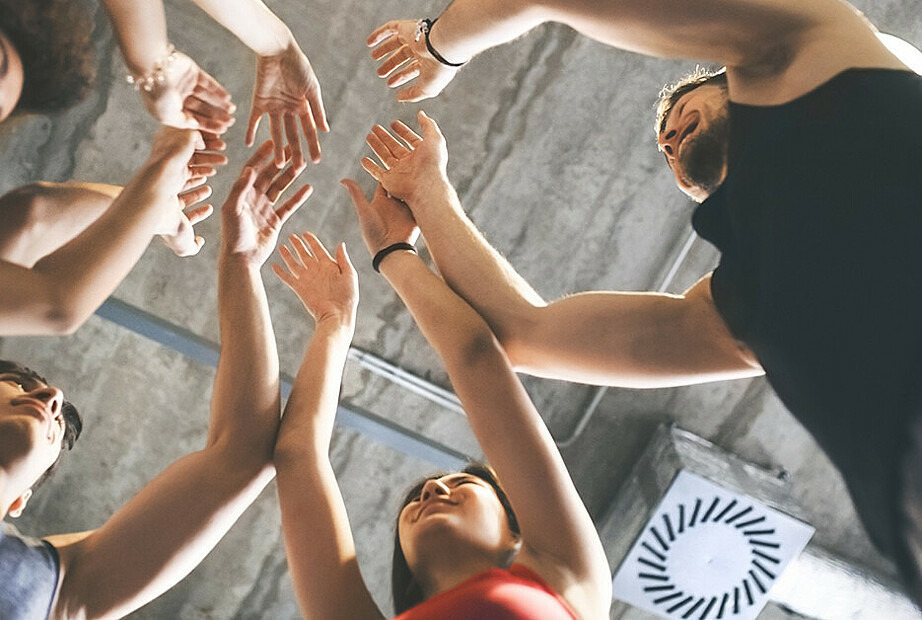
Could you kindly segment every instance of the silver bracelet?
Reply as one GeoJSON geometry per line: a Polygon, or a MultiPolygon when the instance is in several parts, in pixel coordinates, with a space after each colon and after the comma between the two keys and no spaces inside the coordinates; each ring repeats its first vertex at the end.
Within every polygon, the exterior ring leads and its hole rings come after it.
{"type": "Polygon", "coordinates": [[[134,86],[135,90],[139,91],[143,90],[149,93],[158,85],[163,83],[166,79],[170,67],[176,59],[176,51],[174,46],[170,44],[165,55],[154,62],[153,69],[147,74],[136,76],[130,73],[126,77],[126,81],[134,86]]]}

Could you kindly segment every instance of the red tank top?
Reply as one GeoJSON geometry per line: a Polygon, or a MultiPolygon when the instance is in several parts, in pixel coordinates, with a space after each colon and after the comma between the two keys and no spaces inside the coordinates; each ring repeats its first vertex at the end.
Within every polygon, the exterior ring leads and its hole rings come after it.
{"type": "Polygon", "coordinates": [[[535,573],[524,566],[514,564],[507,570],[496,568],[481,572],[451,589],[436,595],[398,616],[393,620],[578,620],[577,616],[563,598],[535,573]]]}

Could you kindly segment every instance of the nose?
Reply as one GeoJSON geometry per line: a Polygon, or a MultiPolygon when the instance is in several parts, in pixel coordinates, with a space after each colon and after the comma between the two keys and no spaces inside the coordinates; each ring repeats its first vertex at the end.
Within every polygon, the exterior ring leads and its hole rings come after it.
{"type": "Polygon", "coordinates": [[[449,488],[439,479],[428,479],[421,490],[420,499],[424,501],[435,495],[439,495],[446,496],[450,494],[449,488]]]}
{"type": "Polygon", "coordinates": [[[52,416],[56,416],[60,414],[63,406],[63,393],[59,388],[51,386],[42,386],[28,392],[28,396],[44,403],[49,406],[52,416]]]}
{"type": "Polygon", "coordinates": [[[671,157],[675,155],[676,144],[675,144],[678,138],[678,131],[675,129],[670,129],[666,128],[660,135],[658,142],[660,147],[667,155],[671,157]]]}

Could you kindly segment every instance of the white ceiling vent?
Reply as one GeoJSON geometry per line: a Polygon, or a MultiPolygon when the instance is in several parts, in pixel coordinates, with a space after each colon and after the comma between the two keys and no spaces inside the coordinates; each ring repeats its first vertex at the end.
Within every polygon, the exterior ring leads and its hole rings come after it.
{"type": "Polygon", "coordinates": [[[743,620],[755,618],[768,600],[768,593],[789,562],[801,552],[813,534],[814,528],[749,497],[726,489],[702,477],[685,470],[680,470],[649,521],[643,529],[613,579],[614,597],[665,618],[704,620],[738,619],[743,620]]]}

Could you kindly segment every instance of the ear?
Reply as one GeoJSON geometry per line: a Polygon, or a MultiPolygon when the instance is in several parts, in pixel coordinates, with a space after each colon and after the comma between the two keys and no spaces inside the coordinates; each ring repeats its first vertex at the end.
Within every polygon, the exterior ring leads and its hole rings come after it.
{"type": "Polygon", "coordinates": [[[8,516],[14,518],[18,518],[23,512],[27,504],[33,493],[31,489],[27,489],[18,497],[12,503],[8,511],[8,516]]]}

